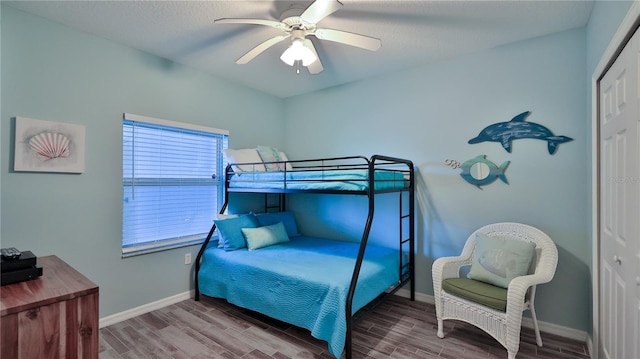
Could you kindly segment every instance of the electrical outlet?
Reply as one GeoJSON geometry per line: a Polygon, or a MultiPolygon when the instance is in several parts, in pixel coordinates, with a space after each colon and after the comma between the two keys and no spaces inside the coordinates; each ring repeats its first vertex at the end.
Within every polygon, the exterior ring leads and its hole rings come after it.
{"type": "Polygon", "coordinates": [[[184,259],[184,264],[186,265],[191,264],[192,260],[191,253],[186,253],[184,259]]]}

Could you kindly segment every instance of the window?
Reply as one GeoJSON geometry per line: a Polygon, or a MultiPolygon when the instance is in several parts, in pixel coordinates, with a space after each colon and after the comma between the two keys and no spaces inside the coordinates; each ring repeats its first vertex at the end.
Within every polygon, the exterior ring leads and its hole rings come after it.
{"type": "Polygon", "coordinates": [[[223,150],[227,148],[228,138],[228,131],[134,115],[125,113],[123,117],[123,210],[122,249],[123,257],[195,244],[203,241],[211,227],[212,221],[222,205],[223,197],[223,150]]]}

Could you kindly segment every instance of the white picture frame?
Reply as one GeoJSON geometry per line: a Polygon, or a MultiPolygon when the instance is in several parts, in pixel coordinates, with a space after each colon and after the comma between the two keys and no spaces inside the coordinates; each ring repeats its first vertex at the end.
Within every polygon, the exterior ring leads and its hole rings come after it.
{"type": "Polygon", "coordinates": [[[15,117],[15,138],[14,171],[39,172],[84,173],[85,151],[85,126],[74,124],[40,120],[23,117],[15,117]]]}

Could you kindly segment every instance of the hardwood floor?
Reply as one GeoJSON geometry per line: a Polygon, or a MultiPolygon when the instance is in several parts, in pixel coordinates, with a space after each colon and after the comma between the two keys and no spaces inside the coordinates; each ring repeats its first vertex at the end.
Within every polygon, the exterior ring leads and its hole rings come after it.
{"type": "MultiPolygon", "coordinates": [[[[334,358],[328,353],[326,342],[315,339],[306,330],[277,321],[229,304],[222,299],[206,298],[199,302],[188,300],[100,329],[100,359],[151,358],[253,358],[257,359],[268,358],[284,359],[289,358],[334,358]]],[[[433,305],[394,296],[363,317],[356,325],[353,338],[354,358],[507,358],[506,350],[487,334],[463,322],[445,321],[445,339],[436,338],[435,309],[433,305]]],[[[586,344],[542,332],[543,348],[536,347],[533,331],[524,327],[517,359],[538,358],[588,358],[586,344]]]]}

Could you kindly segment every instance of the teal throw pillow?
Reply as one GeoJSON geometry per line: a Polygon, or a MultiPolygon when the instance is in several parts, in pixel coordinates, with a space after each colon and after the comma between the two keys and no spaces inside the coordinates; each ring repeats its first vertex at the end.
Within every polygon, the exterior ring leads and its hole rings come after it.
{"type": "Polygon", "coordinates": [[[284,226],[289,237],[299,236],[300,234],[298,230],[295,218],[292,212],[286,211],[282,212],[272,212],[257,214],[256,216],[260,226],[266,226],[282,222],[284,226]]]}
{"type": "Polygon", "coordinates": [[[227,251],[238,250],[236,249],[246,248],[245,240],[242,232],[242,228],[255,228],[260,226],[254,214],[248,214],[233,218],[223,219],[216,219],[214,221],[219,231],[219,241],[223,242],[222,248],[227,251]]]}
{"type": "Polygon", "coordinates": [[[246,240],[248,250],[253,250],[269,246],[280,243],[288,242],[289,238],[282,222],[278,222],[277,224],[256,228],[242,228],[242,232],[246,240]]]}
{"type": "Polygon", "coordinates": [[[535,243],[528,241],[524,241],[512,239],[497,238],[478,233],[476,236],[476,247],[473,260],[468,278],[488,283],[503,288],[507,288],[511,280],[516,277],[528,274],[529,269],[535,252],[535,243]]]}
{"type": "MultiPolygon", "coordinates": [[[[240,214],[217,214],[216,217],[216,219],[220,220],[232,218],[236,218],[240,216],[240,214]]],[[[218,229],[218,248],[224,248],[224,242],[222,239],[222,235],[221,237],[220,232],[218,229]]]]}

